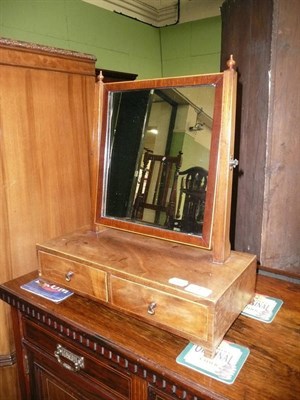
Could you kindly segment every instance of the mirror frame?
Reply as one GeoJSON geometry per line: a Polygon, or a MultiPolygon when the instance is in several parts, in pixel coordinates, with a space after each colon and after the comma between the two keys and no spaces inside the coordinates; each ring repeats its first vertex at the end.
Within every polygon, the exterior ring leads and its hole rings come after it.
{"type": "Polygon", "coordinates": [[[96,229],[100,225],[176,242],[208,249],[217,248],[214,258],[217,262],[223,262],[230,252],[229,233],[229,227],[231,196],[231,183],[232,177],[230,165],[230,161],[233,157],[233,135],[235,115],[236,73],[233,67],[235,63],[231,57],[231,62],[228,62],[229,69],[221,73],[144,80],[104,83],[101,76],[98,81],[95,98],[96,102],[94,132],[94,148],[92,169],[96,183],[96,190],[92,195],[95,206],[95,219],[96,229]],[[215,85],[215,98],[209,166],[209,173],[206,200],[203,229],[202,235],[197,235],[173,231],[166,229],[106,216],[104,210],[105,187],[107,178],[108,162],[108,153],[107,148],[109,141],[109,93],[114,92],[132,90],[151,89],[190,86],[199,86],[202,85],[215,85]],[[223,171],[224,166],[228,172],[223,171]]]}

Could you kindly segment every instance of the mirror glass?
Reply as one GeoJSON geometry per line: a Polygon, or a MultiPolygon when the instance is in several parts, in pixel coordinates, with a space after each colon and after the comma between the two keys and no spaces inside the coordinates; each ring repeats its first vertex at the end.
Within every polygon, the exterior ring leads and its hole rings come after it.
{"type": "Polygon", "coordinates": [[[207,78],[203,84],[192,81],[192,84],[162,86],[155,81],[155,87],[150,86],[148,81],[127,82],[124,89],[121,84],[103,84],[105,88],[103,102],[105,112],[103,116],[102,135],[100,154],[104,154],[100,163],[100,176],[98,194],[97,222],[118,228],[177,241],[209,247],[210,242],[214,192],[218,134],[218,128],[220,119],[218,101],[219,94],[218,79],[212,77],[211,82],[207,78]]]}

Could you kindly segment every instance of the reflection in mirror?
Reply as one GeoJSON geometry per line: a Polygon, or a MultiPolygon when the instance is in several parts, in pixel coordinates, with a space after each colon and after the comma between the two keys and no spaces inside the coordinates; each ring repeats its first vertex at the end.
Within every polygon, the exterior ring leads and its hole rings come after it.
{"type": "Polygon", "coordinates": [[[197,235],[202,235],[209,168],[215,98],[215,85],[209,85],[162,88],[109,92],[108,140],[107,145],[109,167],[106,176],[107,186],[104,211],[104,216],[179,232],[197,235]]]}

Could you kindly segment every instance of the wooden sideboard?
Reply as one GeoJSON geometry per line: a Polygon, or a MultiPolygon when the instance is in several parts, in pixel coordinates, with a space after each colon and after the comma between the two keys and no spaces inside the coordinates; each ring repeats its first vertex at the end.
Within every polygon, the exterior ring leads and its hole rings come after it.
{"type": "Polygon", "coordinates": [[[226,399],[295,400],[300,397],[299,375],[300,371],[300,305],[299,301],[300,285],[259,275],[257,283],[257,292],[282,299],[284,304],[271,324],[266,324],[240,315],[226,335],[227,340],[246,346],[250,349],[250,355],[233,385],[227,385],[177,364],[175,359],[187,344],[186,340],[146,323],[127,316],[91,300],[75,294],[60,304],[56,304],[22,290],[19,286],[36,277],[38,273],[30,273],[0,286],[0,297],[11,306],[17,354],[22,399],[66,399],[162,400],[181,399],[189,400],[212,399],[226,399]],[[76,372],[72,371],[76,365],[55,353],[72,354],[73,361],[83,362],[84,366],[76,372]],[[62,365],[64,359],[68,366],[62,365]]]}

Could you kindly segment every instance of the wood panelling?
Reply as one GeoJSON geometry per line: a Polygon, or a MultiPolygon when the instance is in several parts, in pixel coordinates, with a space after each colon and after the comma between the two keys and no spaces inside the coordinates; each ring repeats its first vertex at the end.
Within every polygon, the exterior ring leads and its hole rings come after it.
{"type": "Polygon", "coordinates": [[[14,365],[0,368],[0,399],[11,400],[17,400],[20,398],[19,395],[19,385],[18,381],[17,368],[15,363],[14,365]]]}
{"type": "MultiPolygon", "coordinates": [[[[3,359],[2,363],[0,361],[0,367],[1,365],[2,364],[6,365],[5,360],[6,358],[10,359],[10,355],[14,350],[14,346],[13,337],[11,333],[11,324],[10,311],[8,307],[2,302],[1,301],[0,306],[1,323],[0,338],[0,358],[3,357],[3,359]]],[[[9,364],[9,360],[8,363],[6,364],[9,364]]]]}
{"type": "Polygon", "coordinates": [[[66,73],[7,67],[2,66],[0,79],[1,95],[5,101],[1,105],[1,128],[4,134],[1,143],[2,162],[4,166],[4,181],[7,210],[8,228],[5,239],[10,241],[10,256],[12,275],[16,276],[35,268],[36,262],[34,247],[36,241],[89,223],[90,211],[88,156],[88,124],[89,120],[87,99],[92,104],[93,85],[88,85],[86,78],[79,75],[70,76],[66,73]],[[17,85],[17,96],[15,89],[17,85]]]}
{"type": "Polygon", "coordinates": [[[267,200],[263,220],[261,258],[263,265],[294,273],[300,276],[300,248],[299,244],[300,236],[300,181],[299,177],[300,159],[300,138],[299,131],[300,117],[299,113],[300,105],[300,71],[298,67],[300,63],[300,26],[299,22],[300,4],[298,0],[289,0],[288,7],[286,1],[276,0],[274,4],[273,23],[273,32],[271,52],[271,76],[270,113],[268,122],[267,139],[266,179],[265,196],[267,200]]]}
{"type": "Polygon", "coordinates": [[[300,143],[298,132],[300,123],[299,114],[300,95],[299,90],[300,70],[297,66],[300,60],[299,42],[300,34],[300,26],[299,22],[300,4],[297,0],[274,0],[251,0],[247,1],[227,0],[222,4],[222,47],[221,68],[224,67],[229,54],[233,54],[236,60],[239,77],[238,96],[237,94],[236,155],[239,160],[239,170],[234,183],[235,193],[232,226],[236,230],[232,232],[232,243],[236,250],[252,252],[257,255],[262,266],[277,272],[300,275],[300,248],[299,243],[300,221],[300,181],[298,176],[300,143]]]}
{"type": "MultiPolygon", "coordinates": [[[[0,199],[0,283],[33,270],[37,267],[35,243],[80,227],[90,225],[91,218],[89,157],[89,142],[91,133],[95,76],[95,59],[91,56],[3,39],[0,39],[0,180],[1,184],[0,199]]],[[[14,347],[7,310],[1,303],[0,310],[1,332],[0,355],[6,355],[14,351],[14,347]]]]}

